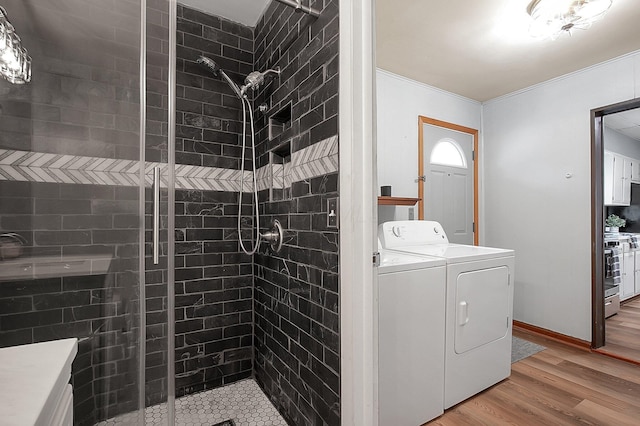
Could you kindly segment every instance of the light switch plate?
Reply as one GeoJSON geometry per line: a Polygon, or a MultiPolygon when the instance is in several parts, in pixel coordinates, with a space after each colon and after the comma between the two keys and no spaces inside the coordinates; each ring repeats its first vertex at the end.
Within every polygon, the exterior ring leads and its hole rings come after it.
{"type": "Polygon", "coordinates": [[[339,210],[339,205],[338,198],[331,198],[327,200],[327,228],[338,228],[339,210]]]}

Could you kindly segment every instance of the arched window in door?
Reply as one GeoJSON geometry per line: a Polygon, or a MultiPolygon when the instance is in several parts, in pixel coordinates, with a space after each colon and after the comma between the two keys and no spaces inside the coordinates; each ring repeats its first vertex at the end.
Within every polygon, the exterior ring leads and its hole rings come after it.
{"type": "Polygon", "coordinates": [[[435,145],[431,153],[430,159],[430,163],[439,165],[463,168],[467,168],[467,163],[462,149],[458,143],[454,140],[449,138],[445,138],[438,141],[435,145]]]}

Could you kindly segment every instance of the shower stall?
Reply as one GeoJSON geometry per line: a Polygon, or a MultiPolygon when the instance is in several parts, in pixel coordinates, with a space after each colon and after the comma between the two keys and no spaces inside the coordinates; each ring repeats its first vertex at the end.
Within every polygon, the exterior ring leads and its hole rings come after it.
{"type": "MultiPolygon", "coordinates": [[[[74,424],[195,424],[336,425],[340,423],[340,386],[338,228],[329,218],[328,203],[338,203],[338,0],[272,1],[256,23],[242,24],[224,17],[224,11],[200,10],[173,0],[1,0],[23,59],[0,83],[0,348],[72,337],[78,338],[78,354],[73,362],[74,424]]],[[[2,44],[0,63],[9,56],[2,44]]]]}

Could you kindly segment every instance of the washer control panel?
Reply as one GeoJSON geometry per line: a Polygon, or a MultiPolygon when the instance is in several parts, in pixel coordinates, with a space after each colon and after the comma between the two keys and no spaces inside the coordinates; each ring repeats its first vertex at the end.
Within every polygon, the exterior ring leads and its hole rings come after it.
{"type": "Polygon", "coordinates": [[[378,236],[382,248],[390,249],[402,247],[431,244],[443,244],[449,242],[445,232],[440,223],[433,221],[390,221],[379,225],[378,236]]]}

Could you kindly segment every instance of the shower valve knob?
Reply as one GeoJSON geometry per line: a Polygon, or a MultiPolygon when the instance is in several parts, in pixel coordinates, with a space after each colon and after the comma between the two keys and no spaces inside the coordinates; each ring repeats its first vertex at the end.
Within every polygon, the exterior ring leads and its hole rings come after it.
{"type": "Polygon", "coordinates": [[[283,230],[281,225],[278,220],[274,220],[271,229],[260,235],[261,239],[265,241],[270,244],[272,249],[276,252],[278,252],[281,250],[283,243],[283,230]]]}

